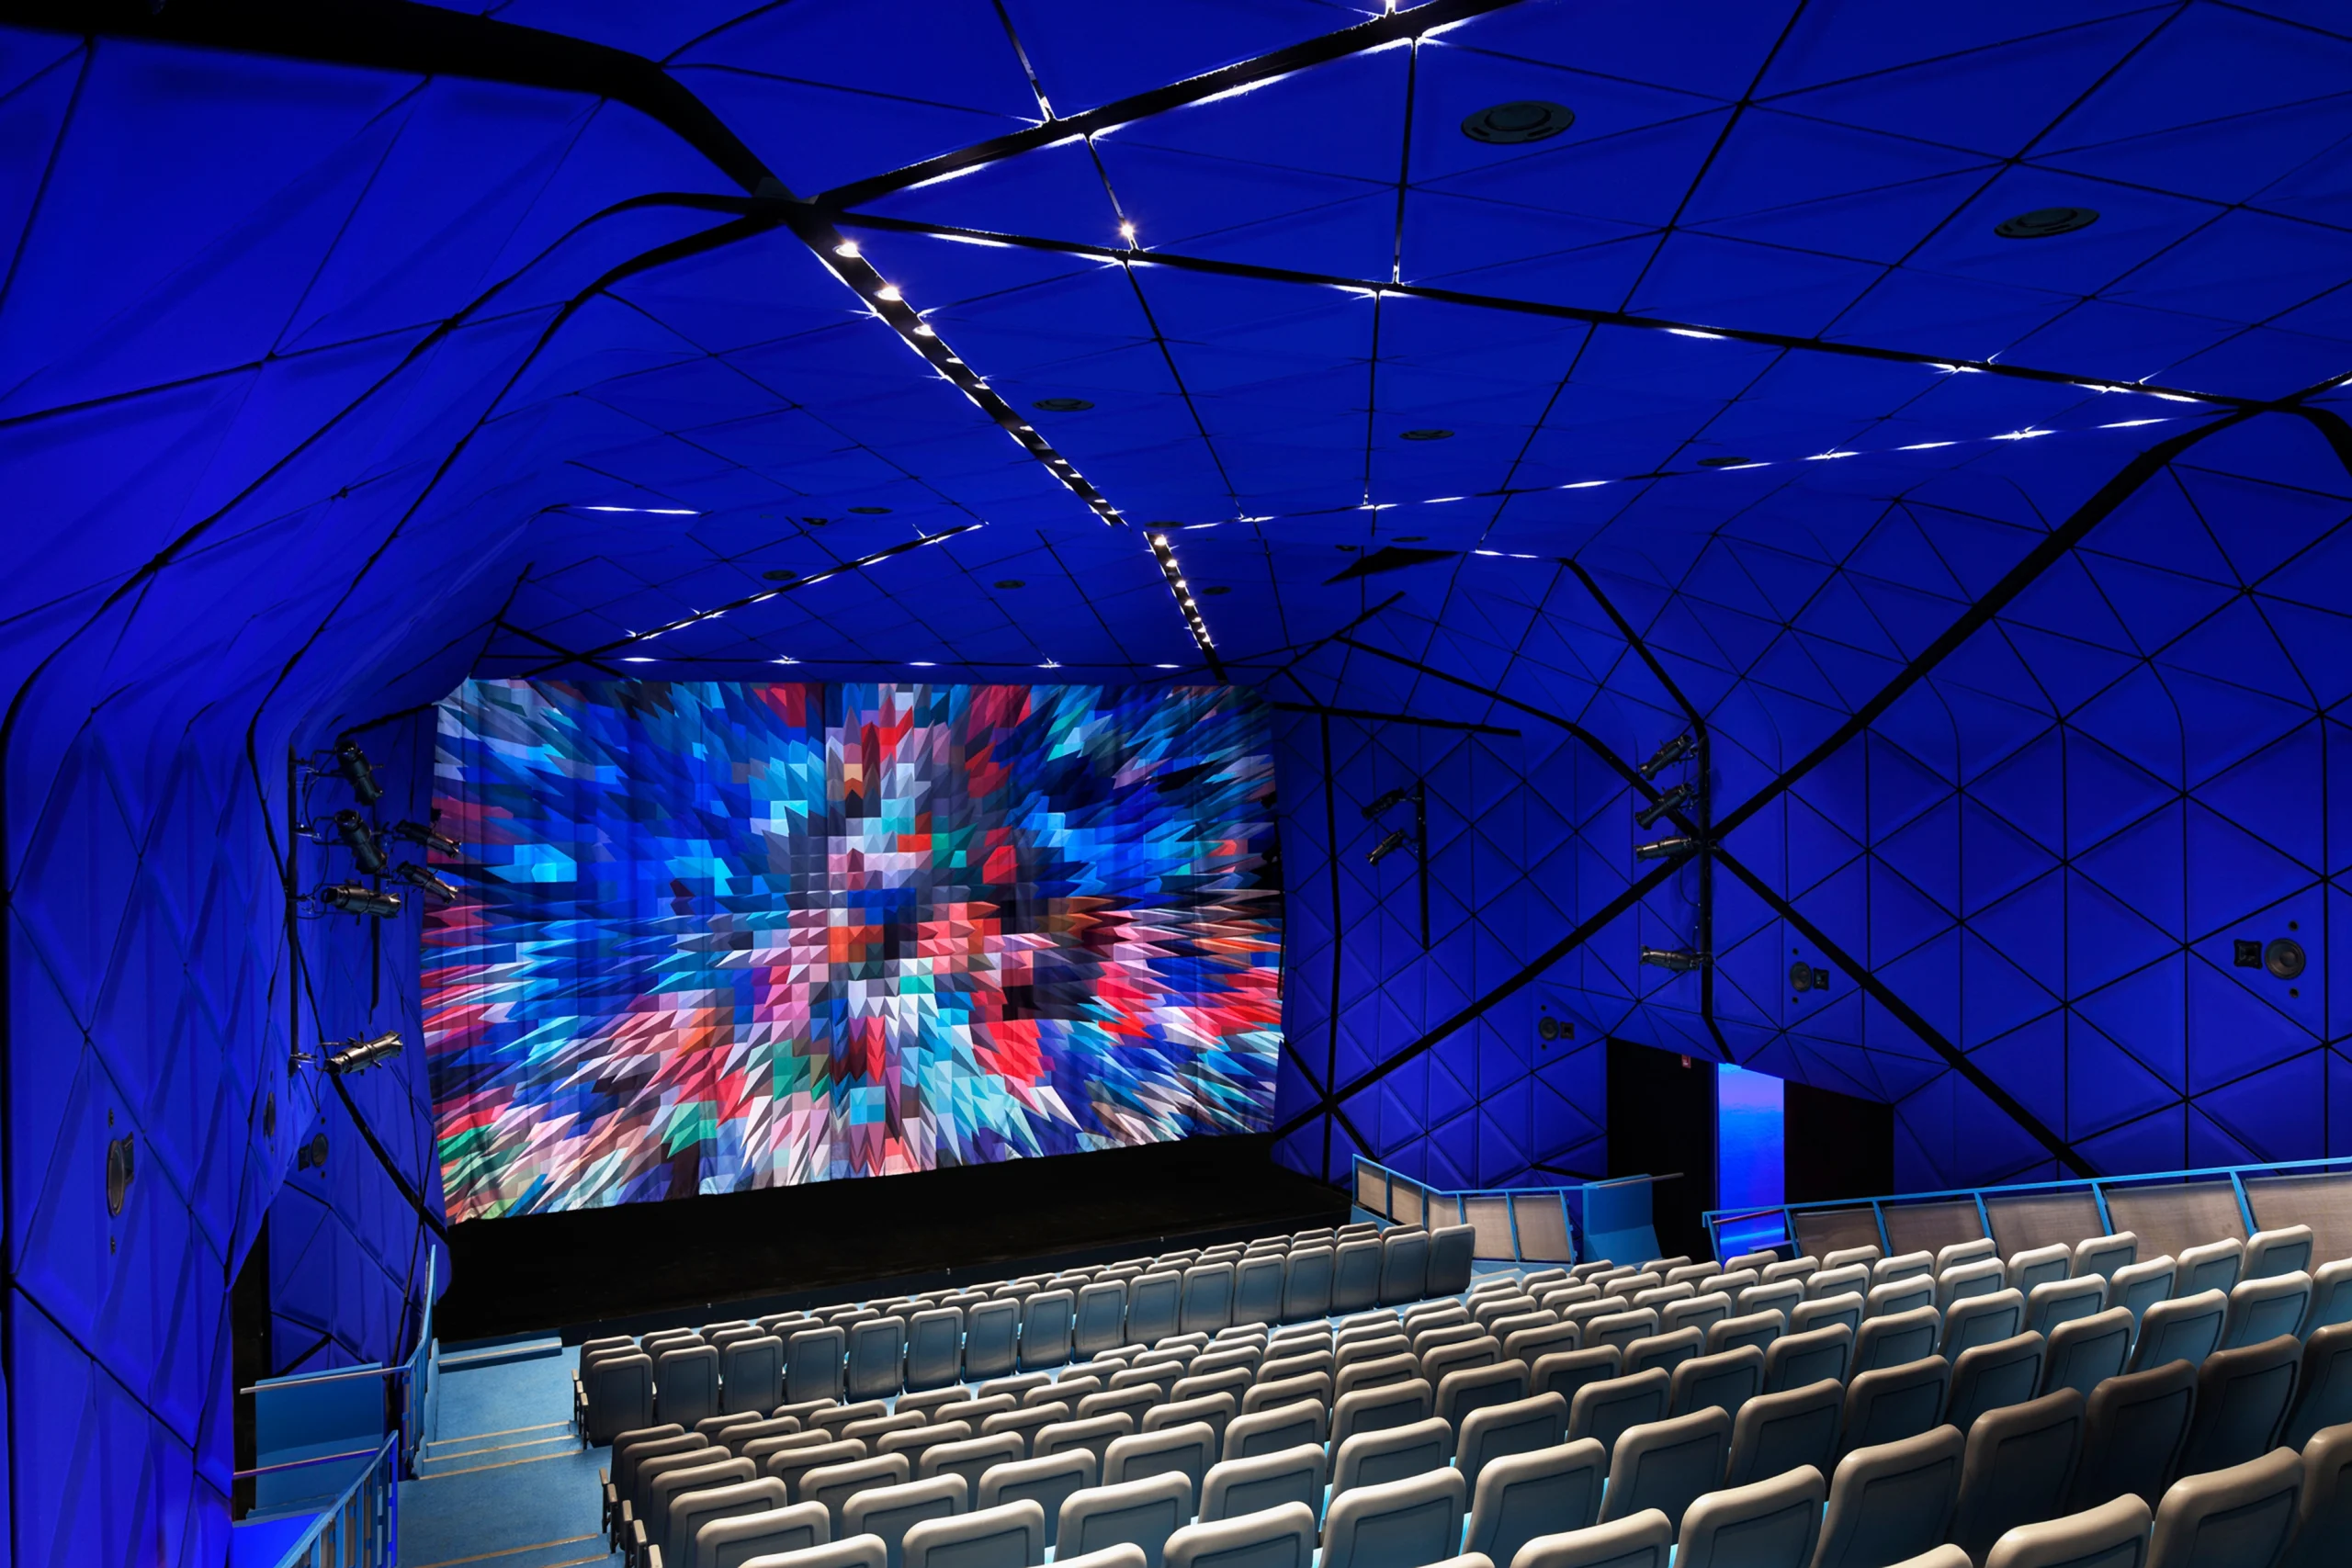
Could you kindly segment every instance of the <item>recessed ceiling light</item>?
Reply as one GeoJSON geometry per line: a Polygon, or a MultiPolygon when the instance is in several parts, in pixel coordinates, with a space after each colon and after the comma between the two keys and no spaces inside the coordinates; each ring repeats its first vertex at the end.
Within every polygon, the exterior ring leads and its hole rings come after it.
{"type": "Polygon", "coordinates": [[[1004,590],[1017,590],[1025,586],[1025,580],[1009,579],[996,580],[993,585],[996,589],[1004,590]]]}
{"type": "Polygon", "coordinates": [[[1136,224],[1131,221],[1122,221],[1119,226],[1119,231],[1122,237],[1131,243],[1136,238],[1137,231],[1136,224]]]}
{"type": "Polygon", "coordinates": [[[1400,432],[1400,439],[1419,442],[1442,440],[1452,438],[1455,434],[1453,430],[1439,428],[1421,428],[1400,432]]]}
{"type": "Polygon", "coordinates": [[[1174,670],[1180,668],[1179,665],[1171,663],[1157,663],[1154,668],[1164,670],[1174,670]]]}
{"type": "Polygon", "coordinates": [[[850,259],[856,259],[862,254],[858,245],[854,240],[845,240],[834,247],[834,254],[838,256],[850,259]]]}
{"type": "Polygon", "coordinates": [[[876,515],[887,514],[892,510],[888,507],[868,505],[847,508],[850,513],[865,515],[876,515]]]}
{"type": "Polygon", "coordinates": [[[935,661],[922,660],[913,660],[910,661],[910,667],[924,668],[930,668],[934,667],[935,661]]]}
{"type": "Polygon", "coordinates": [[[622,661],[635,663],[644,663],[656,661],[649,657],[635,656],[624,657],[622,661]]]}
{"type": "Polygon", "coordinates": [[[1056,412],[1082,412],[1092,409],[1095,405],[1090,400],[1073,397],[1055,397],[1036,400],[1032,406],[1041,411],[1056,412]]]}
{"type": "Polygon", "coordinates": [[[2097,222],[2101,215],[2095,209],[2066,205],[2033,209],[2005,220],[1996,226],[1995,234],[2005,239],[2026,239],[2055,236],[2078,231],[2097,222]]]}
{"type": "Polygon", "coordinates": [[[794,570],[783,569],[765,570],[762,575],[764,580],[772,581],[786,582],[796,581],[799,574],[794,570]]]}
{"type": "Polygon", "coordinates": [[[1521,100],[1492,106],[1470,115],[1460,123],[1463,133],[1473,140],[1492,144],[1516,144],[1542,141],[1569,129],[1576,119],[1574,111],[1560,104],[1539,100],[1521,100]]]}
{"type": "Polygon", "coordinates": [[[1204,596],[1216,596],[1225,594],[1230,592],[1227,586],[1220,585],[1202,587],[1198,592],[1204,596]]]}
{"type": "Polygon", "coordinates": [[[899,302],[902,298],[901,292],[896,286],[885,284],[875,291],[876,298],[887,302],[899,302]]]}
{"type": "Polygon", "coordinates": [[[1698,466],[1704,468],[1725,468],[1746,465],[1751,460],[1744,457],[1731,456],[1713,456],[1698,459],[1698,466]]]}

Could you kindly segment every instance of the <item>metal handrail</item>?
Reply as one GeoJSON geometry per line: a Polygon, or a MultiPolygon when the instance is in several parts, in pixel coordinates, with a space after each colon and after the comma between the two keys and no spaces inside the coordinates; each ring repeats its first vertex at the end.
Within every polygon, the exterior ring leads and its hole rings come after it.
{"type": "Polygon", "coordinates": [[[1891,1247],[1885,1229],[1884,1210],[1968,1198],[1978,1205],[1982,1220],[1986,1199],[2037,1192],[2087,1190],[2098,1204],[2102,1224],[2107,1224],[2107,1190],[2200,1179],[2227,1179],[2232,1182],[2243,1220],[2250,1235],[2256,1227],[2244,1184],[2246,1178],[2352,1166],[2352,1156],[2333,1156],[2289,1161],[2251,1163],[2091,1178],[2078,1177],[2024,1182],[1706,1211],[1702,1216],[1718,1253],[1721,1249],[1721,1227],[1730,1222],[1781,1214],[1787,1236],[1793,1239],[1798,1213],[1871,1208],[1876,1219],[1882,1246],[1891,1247]]]}
{"type": "Polygon", "coordinates": [[[373,1457],[279,1558],[277,1568],[391,1568],[396,1559],[398,1530],[398,1483],[395,1469],[400,1433],[394,1432],[374,1450],[360,1450],[236,1472],[240,1477],[344,1461],[362,1454],[373,1457]]]}
{"type": "Polygon", "coordinates": [[[1569,1262],[1572,1258],[1528,1258],[1520,1233],[1518,1204],[1521,1201],[1554,1199],[1562,1206],[1563,1235],[1568,1238],[1570,1253],[1581,1257],[1584,1251],[1582,1215],[1570,1195],[1580,1195],[1589,1187],[1660,1179],[1641,1175],[1570,1185],[1449,1190],[1435,1187],[1356,1154],[1351,1170],[1351,1200],[1354,1202],[1363,1188],[1359,1172],[1367,1169],[1380,1173],[1388,1200],[1381,1214],[1384,1219],[1395,1220],[1394,1192],[1400,1184],[1419,1194],[1425,1221],[1435,1200],[1440,1209],[1450,1205],[1457,1222],[1466,1220],[1469,1199],[1505,1199],[1512,1230],[1512,1262],[1569,1262]]]}

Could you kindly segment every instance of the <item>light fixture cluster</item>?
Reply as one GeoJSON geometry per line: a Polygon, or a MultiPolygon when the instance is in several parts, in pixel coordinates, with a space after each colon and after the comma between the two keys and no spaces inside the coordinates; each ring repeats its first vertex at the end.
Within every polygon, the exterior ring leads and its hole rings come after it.
{"type": "Polygon", "coordinates": [[[857,243],[820,224],[812,224],[802,236],[827,259],[837,276],[864,299],[876,316],[899,333],[911,347],[1012,437],[1109,526],[1125,522],[1118,509],[949,346],[905,299],[901,288],[887,280],[865,255],[857,243]]]}
{"type": "Polygon", "coordinates": [[[1185,619],[1195,642],[1204,654],[1215,659],[1214,641],[1188,584],[1182,575],[1165,534],[1152,534],[1148,538],[1156,559],[1185,619]]]}

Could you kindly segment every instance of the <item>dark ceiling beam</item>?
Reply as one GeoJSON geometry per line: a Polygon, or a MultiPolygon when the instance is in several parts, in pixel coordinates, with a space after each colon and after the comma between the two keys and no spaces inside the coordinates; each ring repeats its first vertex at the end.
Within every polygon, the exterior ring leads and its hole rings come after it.
{"type": "Polygon", "coordinates": [[[1138,267],[1154,267],[1258,281],[1345,289],[1385,298],[1413,299],[1464,307],[1630,330],[1717,339],[1788,352],[1809,353],[2079,389],[2087,391],[2140,393],[2226,409],[2249,410],[2268,406],[2257,400],[2154,383],[1816,337],[1809,337],[1445,288],[1201,257],[1167,250],[1125,248],[828,209],[828,216],[843,228],[980,241],[1138,267]]]}
{"type": "Polygon", "coordinates": [[[1507,8],[1520,0],[1432,0],[1428,4],[1399,10],[1249,60],[985,141],[824,192],[816,200],[830,209],[856,206],[899,190],[996,163],[1078,136],[1091,136],[1131,122],[1272,81],[1284,75],[1426,33],[1434,28],[1507,8]]]}

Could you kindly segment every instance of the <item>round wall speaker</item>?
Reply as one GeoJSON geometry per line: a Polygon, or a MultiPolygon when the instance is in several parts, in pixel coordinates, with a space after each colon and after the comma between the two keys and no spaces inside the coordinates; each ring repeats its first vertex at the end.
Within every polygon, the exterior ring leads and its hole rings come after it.
{"type": "Polygon", "coordinates": [[[2301,943],[2291,938],[2281,938],[2269,942],[2264,951],[2264,967],[2271,976],[2283,980],[2290,980],[2301,976],[2306,966],[2306,953],[2301,943]]]}
{"type": "Polygon", "coordinates": [[[2011,217],[1996,225],[1995,234],[2005,239],[2028,239],[2056,236],[2076,231],[2096,222],[2101,215],[2094,209],[2064,206],[2038,209],[2011,217]]]}
{"type": "Polygon", "coordinates": [[[107,1143],[106,1178],[107,1201],[109,1216],[118,1217],[123,1213],[129,1189],[135,1174],[133,1137],[128,1134],[107,1143]]]}
{"type": "Polygon", "coordinates": [[[1462,133],[1474,140],[1492,144],[1520,144],[1546,139],[1568,130],[1575,122],[1575,112],[1566,107],[1548,101],[1528,100],[1504,103],[1474,113],[1461,122],[1462,133]]]}
{"type": "Polygon", "coordinates": [[[1548,1042],[1555,1041],[1559,1036],[1559,1026],[1557,1021],[1548,1016],[1540,1020],[1537,1030],[1542,1040],[1548,1042]]]}
{"type": "Polygon", "coordinates": [[[1789,976],[1791,987],[1793,991],[1802,992],[1810,990],[1813,985],[1812,967],[1804,962],[1798,962],[1790,965],[1789,976]]]}

